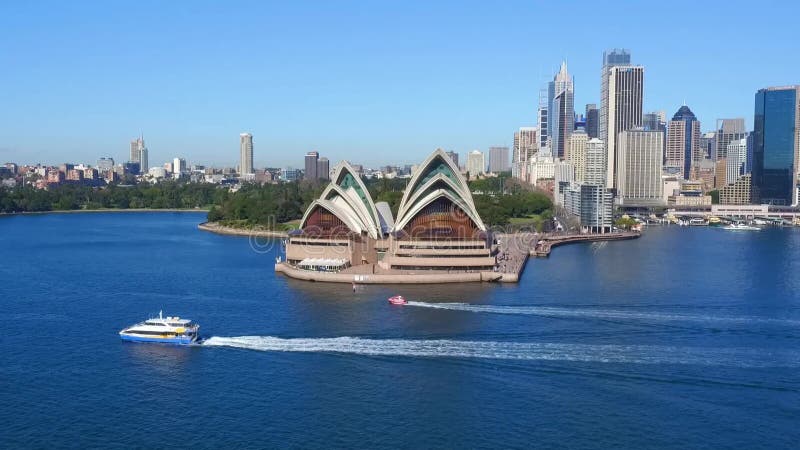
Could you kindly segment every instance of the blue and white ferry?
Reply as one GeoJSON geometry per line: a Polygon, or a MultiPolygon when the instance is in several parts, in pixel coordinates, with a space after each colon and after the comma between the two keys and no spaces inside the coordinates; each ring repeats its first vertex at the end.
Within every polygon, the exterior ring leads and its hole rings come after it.
{"type": "Polygon", "coordinates": [[[199,325],[190,320],[170,316],[164,317],[161,311],[159,317],[149,319],[126,328],[119,332],[121,339],[130,341],[145,342],[152,342],[183,345],[188,345],[197,341],[198,335],[199,325]]]}

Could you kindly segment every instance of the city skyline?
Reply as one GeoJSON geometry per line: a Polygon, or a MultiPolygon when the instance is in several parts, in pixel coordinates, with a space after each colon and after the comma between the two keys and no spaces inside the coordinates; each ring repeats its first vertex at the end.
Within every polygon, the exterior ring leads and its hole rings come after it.
{"type": "Polygon", "coordinates": [[[557,10],[557,5],[506,4],[499,8],[477,4],[466,12],[452,3],[426,6],[424,21],[419,6],[373,6],[360,15],[352,14],[358,7],[341,8],[248,4],[250,15],[265,25],[257,32],[235,33],[217,16],[229,7],[215,5],[118,5],[109,12],[90,3],[48,6],[52,14],[41,15],[42,4],[0,6],[0,24],[11,45],[2,52],[13,71],[0,75],[5,108],[0,112],[0,160],[55,163],[68,159],[92,161],[103,155],[123,161],[130,135],[147,134],[151,163],[182,154],[201,164],[236,166],[237,151],[232,137],[246,129],[259,139],[255,167],[290,165],[311,149],[331,155],[331,161],[362,159],[363,164],[378,165],[394,153],[410,163],[437,147],[464,153],[493,146],[512,146],[512,132],[520,127],[535,126],[538,91],[557,70],[561,60],[567,60],[575,82],[575,110],[582,111],[586,103],[600,104],[598,78],[602,51],[616,47],[630,48],[635,64],[646,66],[644,110],[676,110],[686,99],[701,122],[710,125],[722,117],[744,117],[752,130],[753,93],[762,88],[796,83],[797,64],[784,57],[797,51],[793,41],[782,38],[794,5],[782,5],[769,24],[749,20],[744,5],[726,4],[727,21],[705,21],[702,9],[693,15],[661,10],[659,23],[650,20],[646,7],[626,25],[628,35],[662,32],[665,37],[677,28],[691,30],[698,42],[730,42],[724,49],[688,54],[682,49],[665,46],[666,41],[612,37],[597,39],[596,24],[614,15],[602,5],[576,3],[565,40],[553,48],[537,47],[524,30],[507,21],[525,23],[557,10]],[[728,71],[728,63],[746,52],[759,52],[759,64],[728,71]],[[508,33],[490,38],[467,29],[502,23],[508,33]],[[315,33],[304,37],[287,27],[296,18],[306,17],[315,33]],[[252,54],[252,67],[241,73],[227,69],[238,59],[252,54]],[[143,25],[135,39],[116,33],[133,22],[143,25]],[[61,37],[52,43],[41,31],[46,27],[61,37]],[[405,131],[401,140],[385,140],[399,128],[405,131]],[[403,25],[413,21],[409,40],[403,25]],[[743,36],[737,24],[754,31],[743,36]],[[130,72],[132,60],[143,70],[130,72]],[[510,71],[496,71],[497,65],[508,65],[510,71]],[[345,28],[360,30],[343,34],[345,28]]]}

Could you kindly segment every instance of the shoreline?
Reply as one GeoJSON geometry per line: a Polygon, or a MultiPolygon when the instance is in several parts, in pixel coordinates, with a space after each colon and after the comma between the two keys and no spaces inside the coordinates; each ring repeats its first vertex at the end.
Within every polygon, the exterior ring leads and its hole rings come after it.
{"type": "Polygon", "coordinates": [[[87,209],[65,210],[37,211],[30,211],[7,213],[0,213],[0,217],[5,216],[30,215],[64,214],[98,213],[115,213],[120,212],[125,213],[148,212],[158,213],[162,212],[199,213],[208,213],[209,209],[201,208],[164,208],[160,209],[150,208],[134,208],[120,209],[109,208],[107,209],[87,209]]]}
{"type": "Polygon", "coordinates": [[[196,227],[200,230],[222,235],[255,237],[276,238],[288,238],[287,232],[267,230],[251,229],[235,228],[221,225],[216,222],[202,222],[196,227]]]}

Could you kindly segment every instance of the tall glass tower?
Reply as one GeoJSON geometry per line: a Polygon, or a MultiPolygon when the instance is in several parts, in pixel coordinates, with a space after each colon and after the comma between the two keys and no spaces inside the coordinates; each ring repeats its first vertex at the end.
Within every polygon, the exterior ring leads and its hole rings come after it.
{"type": "Polygon", "coordinates": [[[765,204],[784,205],[797,205],[798,146],[800,146],[800,85],[793,86],[772,87],[759,90],[755,96],[753,143],[752,192],[754,202],[765,204]]]}

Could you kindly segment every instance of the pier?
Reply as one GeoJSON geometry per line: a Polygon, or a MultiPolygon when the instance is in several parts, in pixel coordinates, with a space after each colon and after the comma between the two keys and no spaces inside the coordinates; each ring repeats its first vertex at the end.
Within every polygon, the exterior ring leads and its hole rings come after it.
{"type": "Polygon", "coordinates": [[[640,233],[636,232],[618,232],[620,233],[596,234],[549,236],[541,238],[530,251],[530,254],[539,257],[548,257],[553,247],[567,244],[585,242],[620,240],[634,239],[640,237],[640,233]]]}

